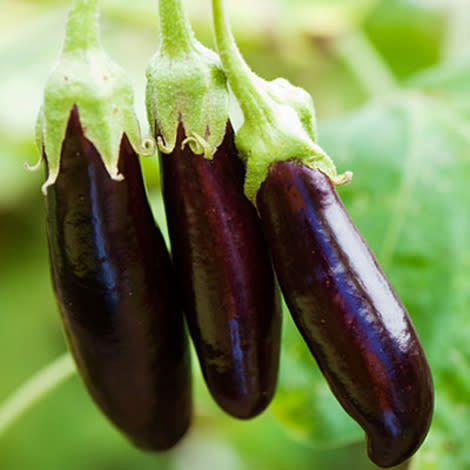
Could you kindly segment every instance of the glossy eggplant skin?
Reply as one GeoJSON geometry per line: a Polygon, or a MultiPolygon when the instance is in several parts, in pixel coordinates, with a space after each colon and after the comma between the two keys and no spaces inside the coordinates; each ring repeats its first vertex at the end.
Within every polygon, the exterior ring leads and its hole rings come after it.
{"type": "Polygon", "coordinates": [[[273,396],[277,382],[280,342],[280,311],[279,296],[260,221],[253,206],[243,194],[244,166],[238,158],[232,129],[229,123],[224,141],[211,160],[194,154],[188,146],[180,147],[185,137],[183,127],[179,126],[177,144],[172,154],[161,154],[161,165],[164,199],[174,262],[184,299],[187,321],[207,385],[213,397],[222,409],[232,416],[242,419],[251,418],[263,411],[273,396]]]}
{"type": "Polygon", "coordinates": [[[373,254],[348,215],[329,178],[318,170],[313,170],[295,161],[273,163],[257,194],[257,204],[265,230],[279,282],[290,311],[304,339],[317,361],[333,392],[343,407],[361,426],[367,434],[369,456],[378,466],[389,467],[403,462],[415,452],[425,437],[431,422],[433,407],[433,388],[431,374],[421,345],[406,311],[377,262],[373,254]]]}
{"type": "Polygon", "coordinates": [[[119,168],[125,180],[118,182],[110,178],[96,149],[83,135],[76,106],[71,113],[61,155],[61,169],[56,183],[49,188],[47,196],[48,232],[51,268],[55,292],[69,345],[81,376],[94,400],[105,414],[135,445],[148,450],[162,450],[172,447],[182,436],[189,426],[192,407],[190,361],[182,311],[177,300],[176,284],[170,258],[161,234],[154,221],[146,196],[138,158],[124,135],[121,145],[119,168]]]}

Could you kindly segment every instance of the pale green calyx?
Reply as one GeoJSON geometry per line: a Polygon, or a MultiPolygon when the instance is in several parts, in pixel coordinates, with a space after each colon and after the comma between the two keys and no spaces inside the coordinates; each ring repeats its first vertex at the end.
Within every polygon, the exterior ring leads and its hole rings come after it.
{"type": "Polygon", "coordinates": [[[305,131],[314,142],[317,138],[317,130],[316,115],[312,97],[302,88],[294,86],[287,80],[283,78],[278,78],[270,82],[264,80],[256,76],[258,87],[265,89],[271,98],[280,105],[287,105],[295,111],[305,131]]]}
{"type": "Polygon", "coordinates": [[[256,194],[267,175],[270,166],[273,162],[294,159],[312,168],[321,170],[336,184],[344,184],[352,178],[352,172],[338,175],[333,161],[316,142],[317,136],[315,113],[312,99],[306,91],[290,84],[287,80],[277,79],[269,83],[253,73],[244,61],[234,41],[228,22],[223,0],[212,0],[215,35],[217,47],[225,74],[244,114],[244,122],[236,135],[235,142],[241,157],[246,161],[247,169],[245,184],[245,193],[252,202],[256,204],[256,194]]]}
{"type": "Polygon", "coordinates": [[[161,43],[159,51],[152,57],[147,68],[147,79],[146,100],[149,123],[153,134],[158,140],[159,150],[165,153],[172,153],[177,143],[178,129],[181,124],[184,130],[184,139],[181,146],[189,145],[194,154],[203,154],[205,158],[212,158],[218,146],[222,143],[225,133],[228,116],[228,103],[229,97],[225,78],[218,56],[196,40],[182,7],[181,0],[159,0],[161,35],[161,43]]]}
{"type": "Polygon", "coordinates": [[[123,70],[106,55],[100,44],[98,29],[98,0],[76,0],[69,16],[62,53],[46,84],[44,99],[38,118],[36,130],[39,151],[48,161],[48,177],[43,187],[44,192],[55,182],[60,170],[61,151],[71,110],[77,107],[84,136],[93,143],[101,157],[110,176],[116,180],[122,180],[118,167],[121,141],[124,134],[128,137],[129,141],[136,152],[142,154],[153,154],[154,145],[151,139],[142,140],[138,121],[134,109],[134,100],[132,87],[123,70]]]}
{"type": "Polygon", "coordinates": [[[235,138],[235,144],[242,158],[246,161],[247,169],[245,184],[245,195],[255,204],[257,192],[267,175],[270,165],[275,162],[293,159],[302,161],[304,165],[320,170],[329,176],[335,184],[344,184],[351,179],[352,174],[347,172],[338,176],[334,163],[321,147],[314,142],[309,131],[311,127],[305,127],[295,108],[290,105],[275,101],[266,95],[264,98],[269,105],[272,112],[266,118],[264,122],[257,121],[257,124],[247,118],[240,128],[235,138]]]}

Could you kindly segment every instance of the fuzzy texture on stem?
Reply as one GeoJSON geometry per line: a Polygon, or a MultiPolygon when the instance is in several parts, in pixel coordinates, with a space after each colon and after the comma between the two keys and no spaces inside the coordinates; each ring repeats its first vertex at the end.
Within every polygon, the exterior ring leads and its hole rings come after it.
{"type": "Polygon", "coordinates": [[[194,34],[184,9],[181,1],[169,0],[159,0],[160,36],[160,48],[170,54],[175,56],[179,55],[184,56],[190,53],[194,45],[195,39],[194,34]]]}

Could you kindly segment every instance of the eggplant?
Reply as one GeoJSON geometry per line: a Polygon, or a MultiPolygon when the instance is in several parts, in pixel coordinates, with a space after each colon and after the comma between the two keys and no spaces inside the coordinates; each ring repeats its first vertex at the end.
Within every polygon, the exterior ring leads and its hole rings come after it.
{"type": "Polygon", "coordinates": [[[126,136],[122,136],[119,158],[119,170],[124,180],[116,181],[110,177],[96,148],[84,135],[78,110],[75,106],[71,112],[62,148],[58,178],[47,191],[47,214],[50,261],[54,288],[70,348],[81,376],[94,400],[108,418],[137,446],[151,450],[169,449],[178,441],[189,427],[192,407],[190,365],[187,336],[184,327],[184,319],[178,299],[173,268],[164,240],[154,221],[146,196],[138,158],[126,136]]]}
{"type": "Polygon", "coordinates": [[[370,458],[380,467],[390,467],[405,461],[415,452],[426,436],[433,412],[433,387],[431,373],[419,340],[405,308],[390,284],[372,252],[347,213],[329,177],[294,160],[271,163],[267,176],[257,192],[256,199],[280,285],[288,307],[296,324],[334,394],[347,412],[356,420],[366,433],[370,458]]]}
{"type": "Polygon", "coordinates": [[[244,168],[235,148],[233,131],[229,123],[223,141],[211,160],[194,153],[189,145],[182,145],[186,138],[183,126],[179,124],[175,149],[169,154],[160,153],[164,200],[174,263],[182,294],[187,321],[206,383],[213,397],[220,407],[232,416],[242,419],[252,418],[264,410],[272,398],[276,387],[279,358],[281,321],[279,296],[261,224],[254,207],[243,194],[244,168]]]}

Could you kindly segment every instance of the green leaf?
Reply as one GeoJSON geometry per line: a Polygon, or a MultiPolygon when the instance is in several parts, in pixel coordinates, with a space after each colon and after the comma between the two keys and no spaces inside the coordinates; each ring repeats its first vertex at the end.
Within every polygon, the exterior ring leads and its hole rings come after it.
{"type": "Polygon", "coordinates": [[[443,44],[446,39],[447,15],[450,9],[439,8],[434,2],[394,0],[380,1],[378,8],[365,21],[365,30],[385,60],[391,67],[394,73],[400,78],[406,78],[418,71],[437,63],[440,59],[443,44]]]}
{"type": "Polygon", "coordinates": [[[424,71],[414,76],[409,80],[409,84],[414,87],[418,87],[424,90],[429,94],[439,99],[444,104],[450,104],[463,115],[465,119],[470,119],[470,57],[446,62],[424,71]]]}

